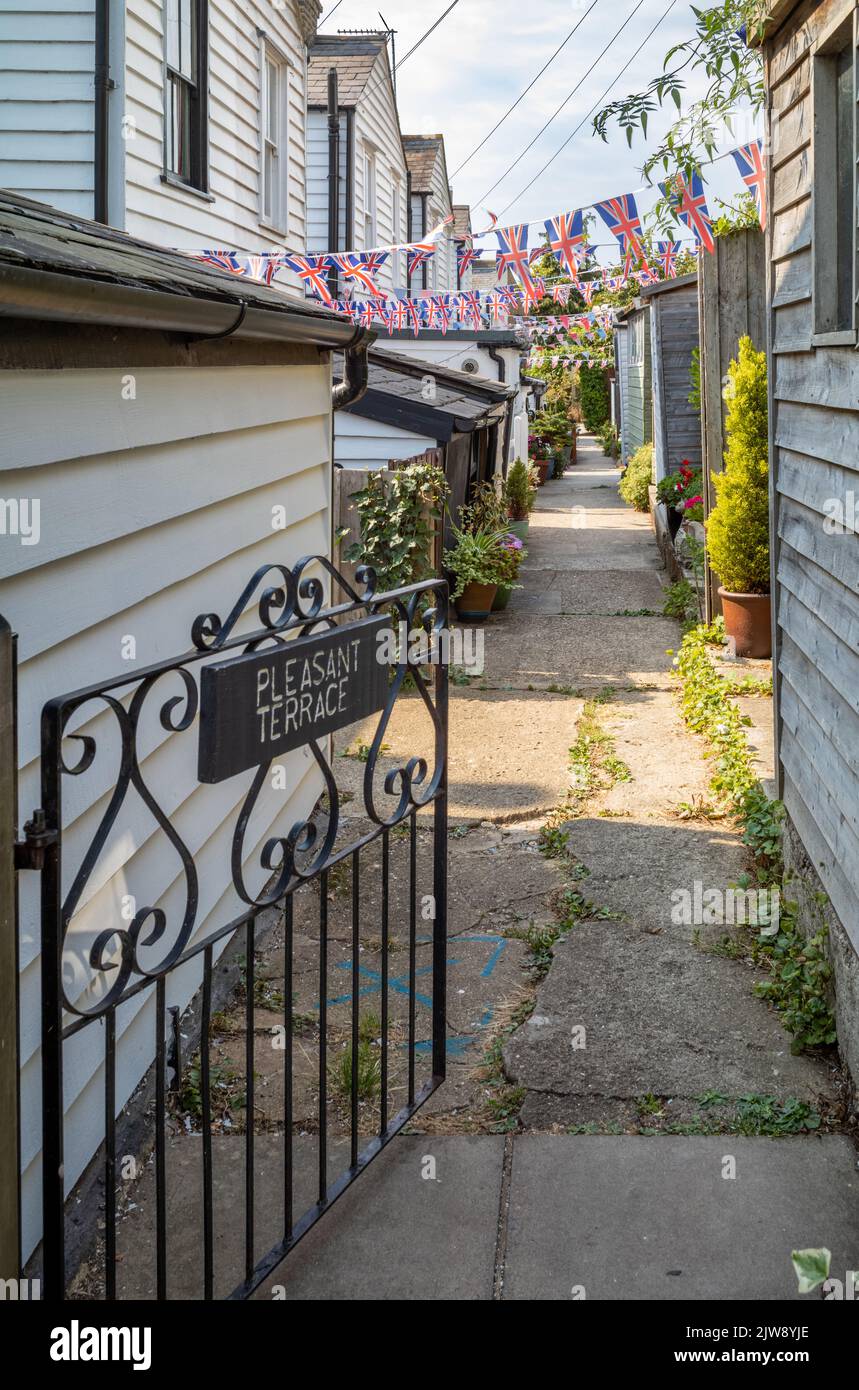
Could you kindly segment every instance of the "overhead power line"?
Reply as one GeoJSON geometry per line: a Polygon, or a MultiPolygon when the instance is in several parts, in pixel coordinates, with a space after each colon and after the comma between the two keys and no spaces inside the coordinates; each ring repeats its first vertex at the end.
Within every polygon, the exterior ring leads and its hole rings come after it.
{"type": "Polygon", "coordinates": [[[642,51],[653,35],[666,19],[678,0],[671,0],[666,9],[629,59],[615,76],[612,81],[572,132],[558,149],[531,180],[506,206],[500,215],[503,216],[534,184],[558,157],[590,118],[642,51]]]}
{"type": "Polygon", "coordinates": [[[499,177],[495,182],[476,202],[483,207],[486,199],[521,161],[541,136],[573,98],[601,60],[620,36],[645,1],[638,0],[633,9],[570,93],[524,149],[499,177]]]}
{"type": "Polygon", "coordinates": [[[496,123],[484,138],[452,173],[451,177],[455,177],[471,160],[474,156],[487,142],[524,98],[533,88],[540,77],[544,74],[574,35],[587,17],[596,6],[599,0],[593,0],[589,7],[533,79],[496,123]]]}

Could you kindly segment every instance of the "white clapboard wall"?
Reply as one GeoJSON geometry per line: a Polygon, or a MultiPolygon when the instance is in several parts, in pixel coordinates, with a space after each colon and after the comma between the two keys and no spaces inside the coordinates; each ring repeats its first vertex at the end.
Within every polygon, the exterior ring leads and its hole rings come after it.
{"type": "MultiPolygon", "coordinates": [[[[338,248],[328,246],[328,112],[318,109],[308,110],[307,165],[308,249],[318,253],[333,249],[362,251],[372,249],[367,240],[366,225],[365,155],[371,152],[375,162],[376,203],[376,247],[407,242],[407,174],[397,112],[387,71],[388,61],[386,50],[382,47],[355,108],[354,162],[352,171],[353,217],[347,219],[348,150],[346,113],[340,112],[340,227],[338,248]]],[[[382,291],[406,286],[405,252],[392,253],[375,278],[382,291]]]]}
{"type": "MultiPolygon", "coordinates": [[[[304,554],[328,553],[330,530],[330,365],[281,365],[136,369],[136,400],[122,399],[120,373],[112,369],[0,372],[0,411],[5,425],[0,493],[40,500],[41,539],[30,547],[3,536],[0,609],[19,635],[20,819],[39,804],[39,717],[48,698],[188,651],[192,620],[200,613],[227,615],[255,568],[272,560],[292,566],[304,554]],[[287,529],[272,529],[278,506],[285,510],[287,529]],[[122,658],[126,638],[135,640],[135,659],[122,658]]],[[[211,787],[197,784],[195,727],[184,734],[168,734],[157,717],[166,698],[183,693],[177,676],[168,676],[148,696],[138,742],[142,776],[196,858],[200,881],[199,931],[229,920],[240,908],[230,880],[230,838],[250,774],[211,787]]],[[[75,955],[82,961],[97,932],[121,920],[125,899],[163,908],[172,927],[182,918],[185,881],[179,856],[133,789],[87,887],[74,930],[75,955]]],[[[22,1146],[25,1247],[29,1253],[39,1236],[39,931],[36,875],[21,875],[22,1146]]],[[[64,889],[94,835],[116,780],[119,746],[116,719],[96,702],[81,710],[72,727],[96,738],[97,756],[85,775],[64,778],[64,889]]],[[[72,1186],[103,1137],[103,1026],[93,1023],[66,1047],[66,1181],[72,1186]]],[[[247,832],[244,859],[254,888],[267,876],[257,867],[262,843],[312,809],[319,780],[304,749],[287,757],[288,791],[264,790],[247,832]]],[[[117,1101],[124,1104],[151,1062],[155,1043],[150,990],[123,1006],[118,1015],[117,1101]]],[[[186,1004],[200,982],[195,965],[168,976],[168,1004],[186,1004]]],[[[255,607],[241,619],[244,631],[258,625],[255,607]]],[[[80,749],[70,742],[66,756],[73,765],[80,749]]]]}
{"type": "Polygon", "coordinates": [[[826,534],[827,501],[859,495],[859,409],[855,347],[813,345],[813,152],[812,49],[827,27],[850,13],[851,6],[827,1],[820,5],[803,4],[770,46],[768,64],[773,140],[769,179],[771,229],[768,243],[772,300],[772,443],[776,480],[778,663],[780,707],[780,756],[786,807],[852,944],[859,951],[859,705],[859,541],[854,533],[826,534]]]}
{"type": "Polygon", "coordinates": [[[47,202],[73,215],[93,216],[93,176],[95,0],[0,0],[0,187],[16,190],[35,200],[47,202]]]}

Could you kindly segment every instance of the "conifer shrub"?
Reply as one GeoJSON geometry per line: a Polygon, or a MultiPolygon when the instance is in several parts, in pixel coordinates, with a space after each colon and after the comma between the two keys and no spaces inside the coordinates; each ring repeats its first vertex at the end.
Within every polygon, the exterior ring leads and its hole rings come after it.
{"type": "Polygon", "coordinates": [[[770,589],[768,470],[768,419],[766,354],[755,350],[750,337],[740,339],[738,358],[731,362],[728,372],[725,467],[723,472],[712,474],[717,500],[707,522],[707,543],[710,565],[727,591],[735,593],[768,594],[770,589]]]}
{"type": "Polygon", "coordinates": [[[652,480],[653,456],[653,444],[649,443],[642,446],[633,454],[619,482],[619,491],[624,500],[638,511],[647,512],[649,508],[649,490],[652,480]]]}

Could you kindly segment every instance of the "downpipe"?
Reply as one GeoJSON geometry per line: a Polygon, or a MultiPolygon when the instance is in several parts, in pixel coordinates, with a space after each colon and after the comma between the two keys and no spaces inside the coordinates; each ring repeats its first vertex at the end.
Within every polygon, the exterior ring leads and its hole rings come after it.
{"type": "Polygon", "coordinates": [[[367,352],[376,335],[362,331],[359,337],[344,350],[344,379],[332,387],[332,410],[336,411],[356,402],[365,394],[368,384],[368,363],[367,352]]]}

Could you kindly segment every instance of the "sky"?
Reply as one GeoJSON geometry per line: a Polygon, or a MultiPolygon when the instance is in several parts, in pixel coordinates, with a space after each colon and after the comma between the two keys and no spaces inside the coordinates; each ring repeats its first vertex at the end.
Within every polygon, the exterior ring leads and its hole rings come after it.
{"type": "MultiPolygon", "coordinates": [[[[645,187],[640,171],[647,147],[637,134],[630,150],[625,134],[614,126],[607,144],[592,134],[591,119],[526,193],[523,189],[585,117],[668,8],[668,0],[601,0],[586,14],[593,0],[462,0],[396,75],[401,124],[404,134],[442,132],[445,138],[448,171],[456,202],[470,203],[474,226],[486,225],[478,210],[489,207],[507,222],[531,221],[645,187]],[[545,73],[482,149],[460,170],[460,166],[580,20],[580,27],[545,73]],[[564,109],[509,175],[504,172],[580,82],[564,109]],[[630,15],[629,22],[587,77],[587,70],[630,15]]],[[[606,99],[640,90],[661,71],[666,51],[695,32],[689,0],[676,0],[672,9],[606,99]]],[[[451,0],[380,0],[387,27],[394,28],[397,63],[447,7],[451,0]]],[[[375,0],[326,0],[319,32],[384,28],[375,0]]],[[[707,177],[711,213],[718,198],[728,200],[743,190],[732,159],[715,164],[707,177]]],[[[669,100],[670,112],[653,116],[650,129],[656,136],[670,124],[674,106],[669,100]]],[[[656,201],[658,193],[644,191],[637,200],[642,213],[656,201]]],[[[740,142],[726,133],[723,150],[740,142]]],[[[693,78],[688,91],[695,96],[702,85],[693,78]]],[[[607,229],[595,237],[598,243],[608,240],[607,229]]],[[[600,259],[612,259],[606,247],[600,259]]]]}

